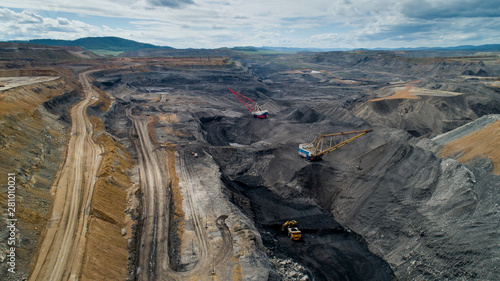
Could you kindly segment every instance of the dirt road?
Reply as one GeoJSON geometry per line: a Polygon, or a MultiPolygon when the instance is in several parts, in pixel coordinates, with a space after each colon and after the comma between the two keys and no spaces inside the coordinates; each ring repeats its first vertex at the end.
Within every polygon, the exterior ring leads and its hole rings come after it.
{"type": "Polygon", "coordinates": [[[148,123],[152,120],[147,116],[138,116],[132,115],[132,109],[127,109],[126,115],[132,122],[132,130],[138,155],[138,161],[140,180],[143,196],[142,225],[140,237],[138,265],[136,273],[139,280],[185,280],[194,278],[196,280],[210,280],[214,266],[229,259],[232,246],[230,234],[223,217],[216,221],[223,239],[222,245],[211,245],[214,241],[210,239],[204,219],[206,215],[199,211],[199,203],[194,193],[195,187],[200,183],[199,176],[190,167],[187,153],[181,152],[178,157],[177,174],[181,180],[185,195],[184,202],[186,214],[184,218],[187,226],[181,244],[180,248],[172,247],[171,236],[178,229],[172,229],[170,214],[171,179],[166,168],[168,159],[165,150],[157,148],[152,142],[148,129],[148,123]],[[181,258],[182,266],[173,263],[171,259],[180,256],[190,256],[187,260],[181,258]],[[187,250],[185,245],[190,245],[187,250]]]}
{"type": "Polygon", "coordinates": [[[138,153],[138,163],[140,179],[140,183],[143,194],[142,229],[139,252],[140,257],[138,262],[137,275],[140,280],[154,280],[161,277],[162,272],[157,270],[157,263],[169,263],[168,254],[168,236],[169,218],[168,213],[170,205],[166,204],[170,187],[168,185],[168,173],[162,167],[158,154],[162,154],[162,150],[156,150],[149,136],[148,128],[149,118],[144,116],[132,116],[131,109],[127,109],[126,114],[128,118],[132,121],[132,130],[135,130],[137,137],[135,145],[138,153]]]}
{"type": "Polygon", "coordinates": [[[78,280],[85,244],[85,238],[89,216],[91,200],[103,149],[93,141],[92,136],[93,128],[86,112],[87,107],[95,101],[91,97],[96,96],[88,79],[90,71],[78,75],[84,90],[85,98],[71,109],[72,122],[71,133],[65,162],[52,189],[54,200],[51,218],[40,249],[36,264],[28,280],[78,280]]]}

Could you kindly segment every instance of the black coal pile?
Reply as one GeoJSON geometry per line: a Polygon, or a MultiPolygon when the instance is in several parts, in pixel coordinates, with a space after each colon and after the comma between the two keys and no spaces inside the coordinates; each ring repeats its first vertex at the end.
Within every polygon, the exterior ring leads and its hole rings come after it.
{"type": "Polygon", "coordinates": [[[291,121],[297,121],[301,123],[313,123],[319,121],[320,121],[321,117],[316,111],[307,106],[302,106],[302,107],[287,111],[291,111],[288,115],[286,111],[284,111],[279,114],[285,114],[286,116],[285,118],[291,121]]]}
{"type": "MultiPolygon", "coordinates": [[[[257,222],[267,246],[277,252],[285,253],[307,267],[318,280],[389,280],[394,277],[390,267],[398,279],[429,280],[463,278],[468,279],[489,280],[498,273],[491,269],[498,254],[495,225],[486,223],[484,217],[498,217],[491,209],[495,206],[490,197],[492,190],[491,181],[499,177],[463,165],[452,159],[441,159],[432,152],[415,146],[411,135],[401,130],[373,126],[373,132],[326,156],[322,162],[312,163],[300,158],[296,151],[298,143],[282,143],[285,137],[275,136],[281,144],[277,146],[272,137],[264,140],[274,144],[270,148],[230,150],[214,148],[211,152],[220,165],[230,192],[235,203],[245,202],[251,206],[241,207],[257,222]],[[294,218],[304,227],[304,240],[300,243],[291,242],[281,231],[280,224],[294,218]],[[478,239],[482,239],[480,243],[473,243],[478,239]],[[479,265],[488,265],[488,269],[479,265]]],[[[293,123],[304,135],[314,130],[310,125],[335,129],[333,124],[323,121],[316,123],[293,123]]],[[[285,116],[269,122],[274,132],[287,131],[280,128],[292,125],[279,120],[285,116]]]]}

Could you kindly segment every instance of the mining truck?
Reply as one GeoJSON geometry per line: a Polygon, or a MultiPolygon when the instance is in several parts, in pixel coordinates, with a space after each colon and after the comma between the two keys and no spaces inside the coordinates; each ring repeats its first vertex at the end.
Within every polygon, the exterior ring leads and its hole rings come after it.
{"type": "Polygon", "coordinates": [[[296,241],[300,240],[301,236],[301,232],[298,228],[298,223],[294,220],[290,221],[288,221],[283,224],[282,227],[282,231],[287,231],[289,238],[295,241],[296,241]]]}

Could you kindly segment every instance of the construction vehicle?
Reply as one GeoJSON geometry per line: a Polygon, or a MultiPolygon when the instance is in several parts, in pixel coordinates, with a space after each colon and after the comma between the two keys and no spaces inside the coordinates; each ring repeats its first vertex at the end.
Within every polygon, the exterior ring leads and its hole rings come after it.
{"type": "Polygon", "coordinates": [[[288,237],[293,240],[296,241],[300,240],[301,236],[301,232],[298,228],[298,223],[294,220],[293,220],[285,222],[282,226],[282,231],[284,231],[286,230],[288,234],[288,237]]]}
{"type": "Polygon", "coordinates": [[[252,114],[254,118],[259,118],[263,119],[267,118],[269,114],[267,110],[263,110],[257,103],[257,102],[233,90],[229,88],[228,88],[233,94],[252,114]]]}
{"type": "Polygon", "coordinates": [[[356,139],[367,133],[373,130],[362,130],[360,131],[356,131],[336,133],[323,135],[320,135],[314,140],[311,143],[299,144],[299,148],[298,151],[299,155],[307,159],[307,160],[316,161],[321,160],[323,156],[335,150],[356,139]],[[336,143],[334,137],[339,136],[343,137],[352,134],[358,134],[346,140],[336,143]]]}

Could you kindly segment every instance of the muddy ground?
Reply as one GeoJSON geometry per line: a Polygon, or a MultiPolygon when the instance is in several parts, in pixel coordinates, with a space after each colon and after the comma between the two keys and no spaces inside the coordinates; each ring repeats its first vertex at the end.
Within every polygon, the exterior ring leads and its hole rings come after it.
{"type": "Polygon", "coordinates": [[[479,157],[463,165],[453,159],[443,159],[438,156],[439,146],[430,139],[486,115],[498,113],[500,106],[499,70],[494,62],[397,58],[376,53],[341,54],[330,53],[317,55],[274,56],[242,59],[242,68],[237,64],[211,69],[182,69],[148,66],[139,71],[131,69],[109,70],[93,74],[96,85],[115,99],[112,108],[105,113],[94,107],[89,111],[104,120],[108,132],[134,155],[133,139],[124,109],[133,107],[135,115],[158,116],[153,128],[157,143],[175,144],[178,151],[199,154],[197,161],[219,166],[220,180],[207,179],[206,185],[220,186],[223,195],[217,198],[238,207],[231,214],[236,221],[250,219],[257,229],[254,248],[249,248],[258,265],[249,258],[247,265],[242,264],[243,280],[250,280],[265,271],[270,280],[309,278],[313,280],[423,280],[464,279],[491,280],[500,274],[497,264],[500,255],[498,247],[498,175],[493,174],[491,160],[479,157]],[[328,155],[321,162],[308,162],[298,156],[297,144],[312,141],[319,133],[374,129],[370,133],[328,155]],[[271,113],[267,120],[253,119],[227,88],[231,88],[257,101],[271,113]],[[303,240],[294,243],[281,232],[281,224],[290,219],[296,219],[303,232],[303,240]],[[297,274],[292,277],[283,269],[287,259],[293,260],[297,274]],[[404,98],[388,98],[409,86],[404,98]],[[174,123],[167,116],[176,115],[174,123]]]}

